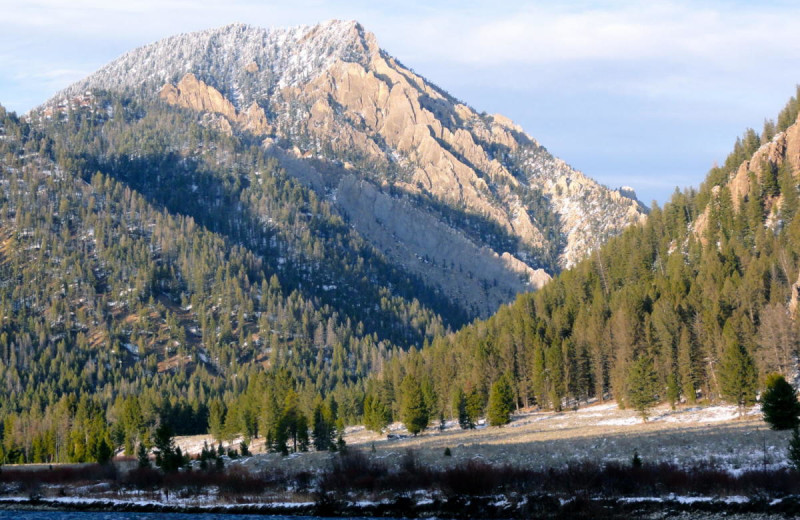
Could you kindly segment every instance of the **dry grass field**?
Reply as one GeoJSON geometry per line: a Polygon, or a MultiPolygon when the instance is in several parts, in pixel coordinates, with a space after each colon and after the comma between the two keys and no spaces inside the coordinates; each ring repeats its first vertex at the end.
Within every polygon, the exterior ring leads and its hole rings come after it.
{"type": "MultiPolygon", "coordinates": [[[[345,437],[349,449],[357,449],[392,466],[401,464],[410,449],[418,462],[433,467],[450,467],[468,460],[478,460],[495,464],[508,464],[524,468],[543,469],[585,462],[631,461],[635,450],[645,462],[668,462],[683,466],[712,466],[735,474],[746,469],[777,468],[787,466],[786,451],[790,433],[769,431],[757,408],[747,410],[741,418],[733,406],[707,406],[686,407],[673,411],[666,406],[655,408],[646,423],[631,410],[621,410],[613,403],[606,402],[564,412],[531,412],[515,414],[511,423],[502,428],[479,425],[475,430],[462,430],[454,422],[447,422],[443,429],[432,426],[416,437],[410,436],[399,423],[392,424],[382,436],[358,426],[348,428],[345,437]],[[443,456],[448,446],[453,456],[443,456]]],[[[255,456],[231,462],[252,469],[281,468],[289,471],[312,470],[326,464],[332,455],[327,453],[300,453],[287,456],[264,453],[263,439],[256,439],[250,446],[255,456]]],[[[204,440],[211,441],[206,435],[178,438],[178,444],[190,453],[198,453],[204,440]]]]}

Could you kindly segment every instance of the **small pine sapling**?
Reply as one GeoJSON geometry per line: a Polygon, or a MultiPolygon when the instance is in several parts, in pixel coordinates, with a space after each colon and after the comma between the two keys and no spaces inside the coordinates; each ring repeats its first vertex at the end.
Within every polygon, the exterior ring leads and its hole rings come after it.
{"type": "Polygon", "coordinates": [[[800,431],[798,431],[798,428],[794,428],[792,434],[789,444],[788,449],[788,456],[790,464],[798,471],[800,471],[800,431]]]}
{"type": "Polygon", "coordinates": [[[631,462],[632,467],[635,468],[641,468],[643,463],[641,458],[638,453],[638,450],[634,450],[633,456],[631,462]]]}
{"type": "Polygon", "coordinates": [[[800,406],[794,388],[779,374],[770,374],[766,380],[766,389],[761,399],[761,406],[765,421],[769,424],[771,429],[778,430],[796,429],[800,424],[800,406]]]}

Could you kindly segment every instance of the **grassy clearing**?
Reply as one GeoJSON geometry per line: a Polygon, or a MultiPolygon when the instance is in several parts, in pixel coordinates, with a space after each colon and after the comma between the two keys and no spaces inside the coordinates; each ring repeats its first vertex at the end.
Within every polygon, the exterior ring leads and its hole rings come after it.
{"type": "MultiPolygon", "coordinates": [[[[359,427],[349,427],[345,439],[349,447],[366,452],[371,459],[381,461],[392,467],[399,467],[408,449],[413,449],[421,465],[435,469],[454,467],[469,460],[535,470],[558,468],[577,463],[629,463],[635,450],[646,464],[666,463],[682,467],[711,466],[735,475],[754,468],[776,470],[786,467],[786,449],[790,433],[769,431],[757,409],[750,410],[740,419],[734,406],[708,406],[671,410],[667,407],[655,408],[649,422],[643,423],[632,410],[620,410],[612,403],[604,403],[566,412],[530,412],[515,415],[511,424],[503,428],[481,427],[474,430],[462,430],[449,421],[443,430],[432,426],[417,437],[410,436],[399,424],[391,425],[388,431],[379,435],[359,427]],[[452,457],[442,455],[449,446],[452,457]],[[396,438],[387,439],[387,433],[396,438]]],[[[255,457],[231,462],[257,471],[272,468],[312,471],[328,466],[333,455],[326,453],[301,453],[287,457],[263,453],[263,440],[257,440],[250,445],[255,457]]],[[[180,438],[181,449],[199,450],[205,437],[180,438]]]]}

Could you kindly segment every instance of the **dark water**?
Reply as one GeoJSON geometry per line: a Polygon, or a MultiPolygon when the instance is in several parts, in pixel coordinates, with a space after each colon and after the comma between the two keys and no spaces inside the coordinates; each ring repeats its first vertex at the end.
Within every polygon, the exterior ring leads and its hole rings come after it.
{"type": "MultiPolygon", "coordinates": [[[[194,514],[172,513],[145,513],[123,512],[98,512],[26,511],[2,510],[0,514],[0,520],[163,520],[214,520],[218,519],[225,520],[324,520],[319,517],[310,517],[240,514],[228,514],[208,513],[194,514]]],[[[360,517],[352,517],[351,520],[374,520],[368,518],[360,517]]],[[[344,520],[340,518],[335,520],[344,520]]]]}

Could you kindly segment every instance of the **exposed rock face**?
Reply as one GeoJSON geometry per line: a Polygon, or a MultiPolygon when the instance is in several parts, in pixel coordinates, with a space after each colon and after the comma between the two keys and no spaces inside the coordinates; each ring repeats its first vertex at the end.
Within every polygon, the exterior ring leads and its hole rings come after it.
{"type": "Polygon", "coordinates": [[[791,289],[791,293],[790,300],[788,305],[790,314],[793,319],[797,318],[798,303],[800,302],[800,274],[797,281],[792,285],[791,289]]]}
{"type": "Polygon", "coordinates": [[[522,287],[539,288],[551,278],[541,269],[534,270],[506,252],[501,256],[487,247],[479,247],[463,235],[437,220],[434,216],[415,207],[409,200],[395,198],[381,192],[368,182],[347,174],[340,182],[337,191],[337,199],[356,228],[388,256],[397,260],[408,270],[429,280],[436,280],[443,291],[464,303],[477,315],[484,315],[495,311],[500,303],[511,300],[522,287]]]}
{"type": "Polygon", "coordinates": [[[775,166],[779,166],[787,160],[794,173],[800,171],[800,126],[796,122],[784,132],[780,133],[770,142],[759,148],[750,160],[743,162],[729,182],[733,204],[737,208],[742,199],[749,191],[749,174],[753,173],[760,178],[764,164],[768,163],[775,166]]]}
{"type": "MultiPolygon", "coordinates": [[[[725,185],[728,189],[734,209],[738,211],[743,200],[750,194],[750,179],[752,175],[760,180],[765,164],[769,164],[776,169],[787,164],[792,175],[797,179],[800,175],[800,115],[797,121],[785,131],[776,135],[771,141],[762,145],[753,155],[750,160],[744,161],[730,177],[725,185]]],[[[693,230],[702,242],[707,242],[706,233],[709,223],[711,208],[709,204],[693,223],[693,230]]],[[[797,280],[792,286],[788,308],[792,318],[797,319],[800,302],[800,273],[797,280]]],[[[780,208],[783,197],[779,195],[766,201],[768,208],[780,208]]],[[[775,226],[780,218],[780,213],[770,215],[765,224],[767,226],[775,226]]],[[[723,191],[722,186],[714,186],[711,191],[712,198],[718,198],[723,191]]]]}
{"type": "Polygon", "coordinates": [[[165,84],[159,93],[159,97],[169,103],[202,112],[207,112],[219,114],[225,117],[229,123],[237,123],[247,130],[257,134],[265,134],[273,131],[267,120],[264,110],[254,101],[244,113],[239,114],[233,104],[216,89],[197,79],[194,75],[188,72],[177,85],[165,84]]]}
{"type": "MultiPolygon", "coordinates": [[[[800,118],[785,131],[778,134],[769,142],[761,146],[748,161],[744,161],[730,177],[726,185],[729,190],[733,206],[737,211],[742,200],[749,194],[750,186],[750,176],[753,175],[760,180],[765,162],[777,168],[787,162],[795,178],[800,174],[800,118]]],[[[693,226],[695,233],[703,239],[708,225],[710,207],[706,207],[696,220],[693,226]]],[[[716,185],[712,191],[712,196],[718,196],[721,190],[716,185]]],[[[768,202],[770,204],[780,204],[781,200],[780,196],[768,202]]]]}
{"type": "Polygon", "coordinates": [[[198,80],[193,74],[189,73],[183,77],[176,87],[170,84],[165,84],[158,96],[170,103],[200,111],[204,111],[222,114],[231,120],[236,121],[238,117],[235,107],[217,90],[198,80]]]}
{"type": "Polygon", "coordinates": [[[632,192],[608,190],[556,158],[505,116],[479,114],[405,67],[380,49],[374,37],[357,23],[332,21],[311,27],[268,30],[239,25],[174,37],[131,52],[64,92],[64,96],[97,87],[146,96],[158,95],[168,103],[220,116],[235,130],[263,136],[291,172],[329,198],[374,245],[408,270],[419,273],[469,307],[508,301],[515,293],[540,286],[548,278],[541,267],[553,271],[572,265],[609,236],[644,218],[644,211],[632,192]],[[475,276],[474,282],[462,280],[463,268],[475,276]],[[436,270],[418,259],[436,259],[436,270]],[[454,273],[441,267],[452,263],[454,273]],[[442,211],[451,216],[444,223],[442,211]],[[420,200],[438,202],[420,205],[420,200]]]}
{"type": "Polygon", "coordinates": [[[465,105],[458,103],[379,50],[371,34],[362,38],[366,62],[338,62],[307,84],[286,89],[282,94],[287,105],[298,99],[310,107],[307,131],[320,140],[330,140],[330,145],[340,152],[358,150],[370,161],[392,163],[395,159],[407,172],[396,184],[411,192],[423,191],[477,214],[487,216],[533,249],[547,248],[552,244],[525,209],[524,192],[533,189],[543,192],[560,218],[562,231],[567,237],[559,262],[562,267],[572,265],[603,237],[618,233],[625,226],[642,218],[642,209],[636,201],[604,188],[550,155],[519,127],[503,116],[481,116],[465,105]]]}

